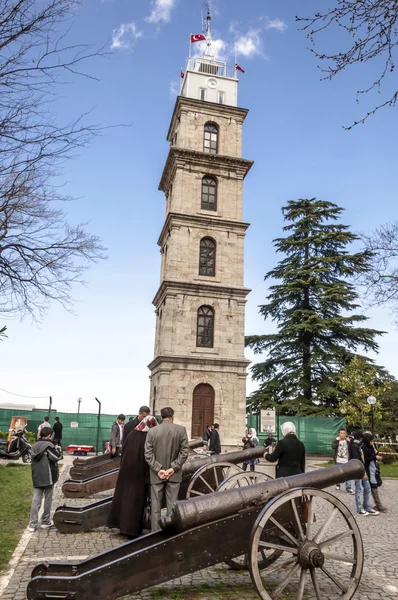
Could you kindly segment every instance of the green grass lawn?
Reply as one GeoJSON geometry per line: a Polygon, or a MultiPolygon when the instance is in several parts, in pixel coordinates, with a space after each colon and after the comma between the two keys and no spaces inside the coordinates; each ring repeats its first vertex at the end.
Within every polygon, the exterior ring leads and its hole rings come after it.
{"type": "Polygon", "coordinates": [[[29,465],[21,465],[14,464],[0,467],[0,573],[11,557],[13,552],[19,541],[22,532],[29,522],[30,508],[33,489],[31,475],[31,469],[29,465]]]}
{"type": "MultiPolygon", "coordinates": [[[[381,462],[380,463],[381,477],[387,477],[398,478],[398,462],[395,462],[389,465],[386,465],[381,462]]],[[[321,467],[329,467],[334,465],[333,461],[329,461],[327,462],[323,463],[319,466],[321,467]]]]}

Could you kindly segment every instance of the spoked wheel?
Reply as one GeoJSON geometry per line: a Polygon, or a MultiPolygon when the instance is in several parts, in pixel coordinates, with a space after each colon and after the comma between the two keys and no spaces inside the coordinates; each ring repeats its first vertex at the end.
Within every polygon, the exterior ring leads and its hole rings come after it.
{"type": "Polygon", "coordinates": [[[207,464],[202,466],[194,473],[187,489],[186,498],[188,498],[212,493],[216,491],[222,481],[223,481],[235,473],[242,473],[242,469],[238,466],[234,464],[226,462],[217,462],[219,463],[207,464]]]}
{"type": "Polygon", "coordinates": [[[348,600],[352,598],[359,584],[363,566],[363,547],[360,531],[354,517],[346,506],[339,500],[325,491],[307,488],[288,491],[278,496],[268,503],[260,514],[253,528],[250,540],[249,567],[252,580],[260,597],[264,600],[302,600],[312,596],[318,600],[348,600]],[[262,549],[269,551],[276,550],[281,552],[280,557],[271,566],[260,568],[258,562],[258,552],[262,549]],[[302,497],[308,498],[307,509],[303,510],[302,497]]]}
{"type": "Polygon", "coordinates": [[[30,450],[23,455],[22,454],[22,459],[23,463],[28,464],[32,463],[31,452],[30,450]]]}
{"type": "MultiPolygon", "coordinates": [[[[259,472],[243,472],[233,474],[219,485],[216,492],[252,485],[270,480],[273,477],[259,472]]],[[[278,551],[274,551],[268,552],[264,549],[261,549],[258,554],[258,560],[260,568],[263,568],[278,558],[282,552],[278,551]]],[[[246,554],[224,561],[229,567],[235,570],[242,570],[248,568],[248,558],[246,554]]]]}

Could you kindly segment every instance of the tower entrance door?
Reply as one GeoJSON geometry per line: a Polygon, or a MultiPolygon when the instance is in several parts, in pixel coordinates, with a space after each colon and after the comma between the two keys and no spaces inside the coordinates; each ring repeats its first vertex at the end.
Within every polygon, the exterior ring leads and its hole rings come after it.
{"type": "Polygon", "coordinates": [[[202,436],[204,432],[205,426],[214,422],[214,405],[215,393],[213,387],[208,384],[199,384],[194,390],[193,394],[192,413],[192,438],[196,438],[202,436]]]}

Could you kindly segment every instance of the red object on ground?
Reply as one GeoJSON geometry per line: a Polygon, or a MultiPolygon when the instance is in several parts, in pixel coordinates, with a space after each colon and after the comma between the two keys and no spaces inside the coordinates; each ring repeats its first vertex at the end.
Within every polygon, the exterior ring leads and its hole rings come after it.
{"type": "Polygon", "coordinates": [[[75,455],[80,454],[87,454],[88,452],[92,452],[94,451],[94,447],[90,445],[69,445],[65,448],[67,452],[71,452],[75,455]]]}

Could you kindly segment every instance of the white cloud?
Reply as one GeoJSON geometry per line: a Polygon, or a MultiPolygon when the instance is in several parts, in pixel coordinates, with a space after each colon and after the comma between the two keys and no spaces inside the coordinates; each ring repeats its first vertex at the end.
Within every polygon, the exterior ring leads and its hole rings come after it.
{"type": "Polygon", "coordinates": [[[171,99],[175,100],[178,95],[179,95],[180,91],[180,82],[175,80],[171,80],[170,83],[169,91],[171,99]]]}
{"type": "Polygon", "coordinates": [[[171,13],[177,4],[177,0],[154,0],[153,7],[150,15],[145,19],[150,23],[169,22],[171,19],[171,13]]]}
{"type": "Polygon", "coordinates": [[[271,19],[267,18],[268,20],[267,25],[266,23],[265,29],[269,30],[272,29],[276,30],[282,33],[287,28],[287,24],[281,19],[271,19]]]}
{"type": "MultiPolygon", "coordinates": [[[[217,39],[212,39],[212,46],[216,53],[216,58],[220,60],[225,60],[230,54],[232,57],[232,47],[228,43],[218,37],[217,39]]],[[[205,50],[206,46],[206,42],[205,41],[199,42],[192,45],[192,57],[202,56],[205,50]]]]}
{"type": "Polygon", "coordinates": [[[112,36],[112,40],[111,49],[115,49],[126,50],[131,48],[135,44],[136,40],[142,37],[143,33],[137,29],[137,25],[133,22],[129,22],[131,23],[121,24],[119,28],[113,30],[112,36]]]}
{"type": "Polygon", "coordinates": [[[244,35],[240,35],[236,40],[235,45],[236,53],[243,56],[247,58],[262,54],[262,41],[260,35],[260,31],[256,29],[251,29],[244,35]]]}

